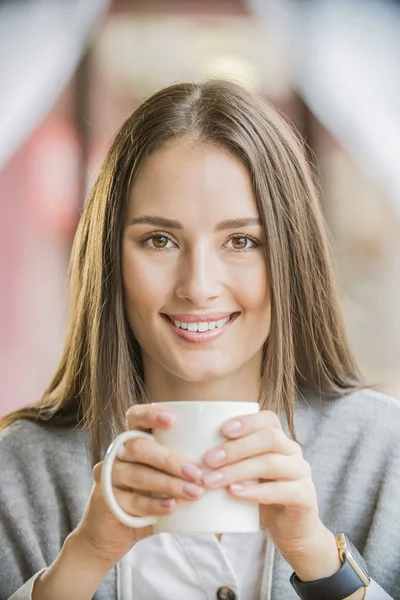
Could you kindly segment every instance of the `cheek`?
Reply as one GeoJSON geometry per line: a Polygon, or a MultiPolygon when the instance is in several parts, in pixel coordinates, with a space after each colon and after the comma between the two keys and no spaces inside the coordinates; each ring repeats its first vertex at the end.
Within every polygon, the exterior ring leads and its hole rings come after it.
{"type": "Polygon", "coordinates": [[[246,309],[250,311],[254,311],[269,312],[270,298],[270,291],[266,264],[262,261],[259,263],[243,269],[235,273],[235,286],[237,297],[241,305],[246,309]]]}
{"type": "Polygon", "coordinates": [[[248,339],[253,341],[251,343],[258,346],[264,344],[269,335],[271,326],[271,314],[270,291],[267,268],[263,261],[263,264],[248,270],[244,272],[242,277],[237,279],[236,293],[236,299],[245,312],[245,318],[243,322],[244,327],[249,331],[248,339]]]}
{"type": "Polygon", "coordinates": [[[122,274],[125,297],[125,301],[129,312],[132,317],[135,313],[140,314],[153,311],[155,307],[162,307],[171,285],[171,278],[168,269],[154,269],[151,264],[143,258],[136,256],[128,255],[123,259],[122,270],[122,274]]]}

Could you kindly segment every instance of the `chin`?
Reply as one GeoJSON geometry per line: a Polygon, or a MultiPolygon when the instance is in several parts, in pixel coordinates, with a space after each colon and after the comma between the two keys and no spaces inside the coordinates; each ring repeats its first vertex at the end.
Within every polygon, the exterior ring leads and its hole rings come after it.
{"type": "Polygon", "coordinates": [[[184,369],[171,369],[171,372],[178,377],[188,383],[208,384],[212,382],[228,376],[234,372],[234,369],[225,368],[221,369],[221,368],[216,369],[215,364],[207,367],[205,366],[200,367],[197,363],[191,370],[186,364],[184,369]]]}
{"type": "Polygon", "coordinates": [[[195,374],[186,374],[180,377],[182,379],[188,383],[201,384],[209,384],[228,375],[224,373],[209,373],[205,374],[203,373],[195,374]]]}

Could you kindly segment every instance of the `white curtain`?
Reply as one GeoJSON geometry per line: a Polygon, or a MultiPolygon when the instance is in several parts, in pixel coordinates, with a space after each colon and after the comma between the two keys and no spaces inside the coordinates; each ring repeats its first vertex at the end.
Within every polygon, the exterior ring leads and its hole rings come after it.
{"type": "Polygon", "coordinates": [[[288,57],[291,62],[296,87],[316,116],[343,144],[368,175],[378,180],[400,212],[400,3],[388,0],[248,0],[249,5],[260,18],[274,19],[286,40],[288,57]]]}
{"type": "Polygon", "coordinates": [[[75,70],[84,52],[93,31],[111,0],[11,0],[7,2],[3,0],[0,4],[0,170],[36,127],[49,110],[75,70]]]}

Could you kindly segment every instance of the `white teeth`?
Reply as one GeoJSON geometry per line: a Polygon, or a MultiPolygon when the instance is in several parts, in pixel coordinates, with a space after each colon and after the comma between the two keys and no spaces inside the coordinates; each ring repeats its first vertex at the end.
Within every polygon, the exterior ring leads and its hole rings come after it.
{"type": "Polygon", "coordinates": [[[228,323],[231,317],[227,317],[218,321],[208,322],[188,323],[186,322],[172,321],[175,327],[190,331],[191,332],[205,332],[217,328],[221,329],[224,325],[228,323]]]}

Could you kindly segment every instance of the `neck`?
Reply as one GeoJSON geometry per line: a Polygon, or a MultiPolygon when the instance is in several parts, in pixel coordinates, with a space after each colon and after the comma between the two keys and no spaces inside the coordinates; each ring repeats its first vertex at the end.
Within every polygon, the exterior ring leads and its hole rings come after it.
{"type": "Polygon", "coordinates": [[[259,402],[261,383],[260,366],[259,361],[252,361],[236,372],[220,378],[204,381],[190,381],[180,378],[174,374],[167,371],[158,365],[145,363],[145,380],[148,397],[151,402],[188,401],[244,401],[259,402]]]}

